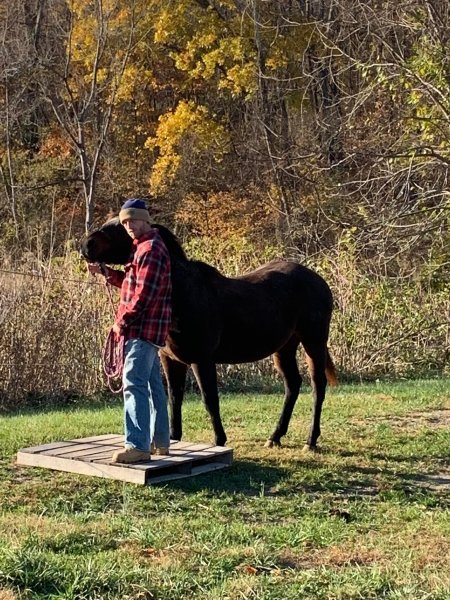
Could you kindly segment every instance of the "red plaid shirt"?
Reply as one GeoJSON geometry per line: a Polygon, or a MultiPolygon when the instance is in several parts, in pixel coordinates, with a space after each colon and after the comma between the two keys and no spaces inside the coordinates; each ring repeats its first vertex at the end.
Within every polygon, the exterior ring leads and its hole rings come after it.
{"type": "Polygon", "coordinates": [[[107,280],[111,284],[121,288],[120,297],[120,303],[116,316],[115,322],[120,328],[126,339],[135,338],[140,338],[159,346],[164,346],[171,319],[171,280],[170,257],[157,229],[152,228],[150,232],[138,239],[133,240],[134,253],[129,263],[125,265],[125,272],[109,269],[107,280]]]}

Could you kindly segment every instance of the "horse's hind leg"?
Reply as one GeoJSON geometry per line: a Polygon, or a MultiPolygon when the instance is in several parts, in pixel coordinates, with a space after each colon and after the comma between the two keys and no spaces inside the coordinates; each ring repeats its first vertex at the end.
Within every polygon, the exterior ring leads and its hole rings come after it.
{"type": "Polygon", "coordinates": [[[185,390],[186,376],[188,368],[186,364],[174,360],[161,351],[160,357],[167,383],[168,398],[170,410],[170,437],[174,440],[181,440],[182,436],[182,404],[185,390]]]}
{"type": "Polygon", "coordinates": [[[274,364],[277,370],[284,380],[285,394],[284,403],[279,420],[275,429],[265,445],[266,447],[281,446],[281,437],[286,434],[295,404],[298,397],[302,381],[299,371],[296,356],[299,340],[296,336],[292,336],[286,345],[273,355],[274,364]]]}
{"type": "Polygon", "coordinates": [[[303,345],[307,356],[307,360],[310,373],[313,397],[313,409],[312,420],[309,434],[304,448],[310,450],[315,450],[317,446],[317,441],[321,433],[320,426],[322,407],[325,396],[327,381],[325,370],[327,357],[327,348],[326,341],[310,343],[302,340],[303,345]]]}

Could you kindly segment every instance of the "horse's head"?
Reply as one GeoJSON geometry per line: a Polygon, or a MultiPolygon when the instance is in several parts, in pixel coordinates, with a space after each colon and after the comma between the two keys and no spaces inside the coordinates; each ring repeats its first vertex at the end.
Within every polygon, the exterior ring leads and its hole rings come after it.
{"type": "Polygon", "coordinates": [[[128,262],[132,249],[132,239],[127,233],[125,229],[120,223],[117,217],[108,221],[98,229],[87,235],[81,244],[81,255],[89,262],[98,262],[112,264],[124,264],[128,262]]]}
{"type": "MultiPolygon", "coordinates": [[[[124,228],[120,223],[118,218],[113,218],[84,238],[80,246],[80,250],[83,257],[89,262],[98,262],[110,264],[125,264],[129,261],[132,250],[132,240],[124,228]]],[[[163,226],[158,224],[151,225],[158,230],[169,252],[172,263],[176,261],[187,261],[186,255],[180,243],[174,234],[170,230],[163,226]]]]}

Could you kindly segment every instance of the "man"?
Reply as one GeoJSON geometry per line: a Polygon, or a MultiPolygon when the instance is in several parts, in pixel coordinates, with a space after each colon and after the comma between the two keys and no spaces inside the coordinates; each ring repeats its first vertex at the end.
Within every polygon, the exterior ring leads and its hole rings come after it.
{"type": "MultiPolygon", "coordinates": [[[[114,334],[125,337],[123,379],[125,448],[112,454],[112,463],[132,463],[150,460],[150,452],[161,455],[169,454],[170,438],[166,396],[161,378],[158,349],[165,344],[171,317],[171,280],[170,257],[157,229],[151,227],[150,216],[143,199],[129,199],[123,205],[119,214],[120,221],[133,241],[133,254],[124,272],[106,267],[104,272],[107,282],[121,288],[120,301],[113,327],[114,334]]],[[[99,265],[89,264],[89,271],[94,274],[101,272],[99,265]]]]}

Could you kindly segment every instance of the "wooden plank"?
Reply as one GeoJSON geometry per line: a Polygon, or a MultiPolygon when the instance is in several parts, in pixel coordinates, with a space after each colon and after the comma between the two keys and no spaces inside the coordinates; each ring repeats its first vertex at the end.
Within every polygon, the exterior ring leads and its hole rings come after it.
{"type": "Polygon", "coordinates": [[[190,446],[186,448],[189,452],[193,452],[201,450],[204,450],[212,448],[213,447],[206,444],[191,444],[190,446]]]}
{"type": "Polygon", "coordinates": [[[194,466],[192,470],[192,475],[198,475],[209,472],[222,469],[224,468],[224,463],[220,462],[212,462],[205,465],[202,465],[194,466]]]}
{"type": "Polygon", "coordinates": [[[151,485],[157,483],[167,482],[173,480],[181,479],[194,476],[216,471],[224,468],[224,463],[210,463],[207,465],[201,465],[193,467],[190,473],[178,473],[159,475],[147,479],[147,485],[151,485]]]}
{"type": "Polygon", "coordinates": [[[177,442],[171,442],[171,450],[174,446],[178,449],[182,449],[190,446],[194,444],[191,442],[179,441],[175,441],[177,442]]]}
{"type": "Polygon", "coordinates": [[[111,461],[112,454],[110,450],[105,452],[101,451],[97,453],[90,455],[83,456],[82,458],[77,458],[77,460],[82,460],[88,462],[100,462],[104,461],[108,464],[112,462],[111,461]]]}
{"type": "Polygon", "coordinates": [[[67,459],[62,459],[54,456],[50,457],[42,454],[32,454],[24,453],[19,451],[17,455],[17,464],[27,466],[42,467],[60,471],[71,472],[79,474],[115,479],[132,483],[141,484],[145,484],[146,480],[145,471],[134,469],[123,469],[120,465],[116,466],[112,464],[94,463],[67,459]]]}
{"type": "MultiPolygon", "coordinates": [[[[101,459],[102,458],[106,458],[110,462],[112,455],[118,448],[109,448],[104,449],[101,448],[88,450],[88,449],[61,454],[55,455],[60,458],[78,460],[90,462],[101,459]]],[[[47,456],[51,456],[53,454],[45,453],[47,456]]]]}
{"type": "Polygon", "coordinates": [[[207,444],[199,444],[191,442],[177,441],[176,441],[171,442],[170,450],[175,449],[179,450],[183,449],[190,450],[195,449],[195,447],[207,448],[211,447],[207,444]]]}
{"type": "Polygon", "coordinates": [[[232,450],[228,449],[228,452],[217,455],[218,454],[213,454],[209,456],[200,456],[199,453],[191,458],[195,465],[207,465],[213,463],[220,463],[224,466],[232,464],[232,459],[233,455],[232,450]]]}
{"type": "Polygon", "coordinates": [[[89,459],[89,457],[94,456],[101,453],[108,452],[111,457],[115,451],[119,450],[117,446],[104,445],[104,446],[96,445],[88,445],[86,444],[79,447],[75,446],[68,448],[61,449],[60,451],[56,450],[45,451],[43,454],[57,456],[64,458],[79,458],[80,460],[89,459]]]}
{"type": "Polygon", "coordinates": [[[216,454],[213,452],[211,452],[207,450],[198,450],[194,452],[188,452],[190,453],[186,454],[187,456],[204,457],[214,456],[216,454]]]}
{"type": "Polygon", "coordinates": [[[169,457],[171,456],[163,457],[152,457],[150,461],[146,462],[144,461],[137,463],[123,464],[117,463],[111,463],[111,454],[106,458],[102,458],[94,459],[93,462],[98,462],[104,464],[113,464],[122,468],[145,470],[151,471],[169,468],[173,468],[174,469],[192,462],[192,458],[169,457]]]}
{"type": "Polygon", "coordinates": [[[223,446],[212,446],[207,448],[212,451],[213,451],[218,454],[223,453],[228,453],[231,451],[232,453],[232,451],[229,447],[223,446]]]}
{"type": "Polygon", "coordinates": [[[104,440],[108,439],[108,444],[114,443],[115,449],[123,447],[123,436],[120,436],[108,434],[102,436],[72,440],[67,440],[58,442],[54,442],[38,446],[21,449],[22,452],[32,453],[39,452],[47,452],[75,446],[81,446],[83,443],[90,442],[91,445],[104,446],[104,440]],[[113,441],[110,440],[118,440],[117,444],[113,441]]]}
{"type": "Polygon", "coordinates": [[[72,442],[68,441],[63,441],[61,442],[56,442],[42,445],[38,446],[25,448],[21,450],[22,452],[31,453],[39,453],[48,449],[59,448],[63,448],[72,445],[72,442]]]}
{"type": "Polygon", "coordinates": [[[41,453],[50,456],[56,456],[68,458],[79,456],[80,458],[84,455],[88,456],[93,453],[102,451],[103,450],[108,450],[111,454],[118,449],[117,446],[104,445],[104,446],[99,445],[87,444],[73,444],[62,448],[53,448],[49,450],[45,450],[41,453]]]}
{"type": "Polygon", "coordinates": [[[215,460],[222,463],[226,465],[231,465],[233,460],[233,450],[229,448],[225,447],[218,447],[216,446],[211,449],[214,450],[215,460]]]}
{"type": "Polygon", "coordinates": [[[102,435],[76,439],[70,441],[75,441],[81,443],[86,443],[90,442],[97,443],[103,443],[104,441],[108,441],[108,444],[112,444],[123,445],[124,441],[124,436],[117,434],[102,434],[102,435]]]}
{"type": "Polygon", "coordinates": [[[181,462],[174,465],[161,465],[160,468],[152,469],[147,469],[145,473],[146,477],[146,484],[152,483],[157,478],[167,475],[172,476],[180,474],[187,476],[189,476],[192,474],[193,464],[191,461],[184,461],[186,462],[181,462]]]}

